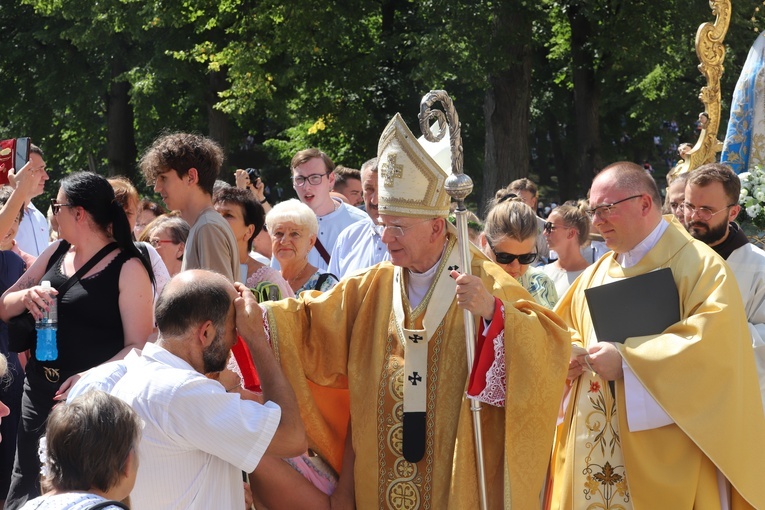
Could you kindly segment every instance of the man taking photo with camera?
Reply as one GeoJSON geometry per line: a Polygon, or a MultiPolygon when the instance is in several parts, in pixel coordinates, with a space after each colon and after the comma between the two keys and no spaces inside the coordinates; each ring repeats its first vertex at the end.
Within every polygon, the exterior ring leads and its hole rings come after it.
{"type": "Polygon", "coordinates": [[[246,169],[237,169],[235,172],[235,180],[237,188],[248,190],[263,207],[266,213],[272,208],[265,193],[265,185],[262,180],[260,170],[255,168],[248,168],[246,169]]]}

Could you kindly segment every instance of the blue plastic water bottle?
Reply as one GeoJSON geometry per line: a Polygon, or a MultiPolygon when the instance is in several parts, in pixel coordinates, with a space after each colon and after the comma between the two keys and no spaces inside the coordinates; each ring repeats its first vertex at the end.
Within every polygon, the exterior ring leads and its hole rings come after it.
{"type": "MultiPolygon", "coordinates": [[[[54,295],[54,299],[51,304],[48,312],[44,312],[44,316],[36,321],[37,342],[35,354],[38,361],[50,361],[58,359],[57,340],[57,301],[54,295]]],[[[51,288],[50,281],[44,281],[40,284],[45,288],[51,288]]]]}

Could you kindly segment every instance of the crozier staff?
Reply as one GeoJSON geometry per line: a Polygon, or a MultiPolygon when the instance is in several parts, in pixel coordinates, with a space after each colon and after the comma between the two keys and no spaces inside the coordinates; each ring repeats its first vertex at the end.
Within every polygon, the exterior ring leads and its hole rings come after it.
{"type": "Polygon", "coordinates": [[[443,188],[447,175],[417,141],[399,114],[384,129],[378,146],[379,168],[378,180],[380,225],[391,259],[343,279],[336,287],[322,294],[304,293],[300,298],[265,304],[271,343],[299,399],[311,446],[339,472],[342,445],[312,399],[310,384],[349,389],[355,468],[356,506],[362,509],[410,506],[415,509],[428,500],[433,508],[475,508],[479,506],[469,402],[465,396],[468,371],[465,349],[463,306],[472,312],[493,328],[484,341],[512,353],[514,363],[506,383],[514,391],[505,408],[487,407],[480,418],[487,441],[485,461],[491,508],[512,504],[524,509],[537,502],[543,483],[570,351],[570,337],[558,318],[533,302],[527,291],[477,250],[471,251],[471,274],[452,279],[452,272],[461,268],[454,230],[447,222],[450,199],[443,188]],[[530,377],[535,381],[533,392],[528,385],[530,377]],[[512,495],[503,503],[504,493],[512,495]]]}

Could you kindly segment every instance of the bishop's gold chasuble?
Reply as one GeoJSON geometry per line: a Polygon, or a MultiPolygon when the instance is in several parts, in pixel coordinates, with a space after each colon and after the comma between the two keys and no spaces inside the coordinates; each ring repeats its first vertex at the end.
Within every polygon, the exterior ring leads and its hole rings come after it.
{"type": "MultiPolygon", "coordinates": [[[[455,242],[451,239],[426,300],[412,310],[406,297],[406,274],[386,261],[343,281],[327,293],[304,293],[300,298],[266,304],[269,334],[276,355],[296,392],[311,446],[339,471],[343,448],[312,396],[309,384],[349,389],[353,444],[356,456],[354,469],[357,505],[361,509],[463,509],[479,507],[472,420],[465,392],[468,379],[462,310],[456,305],[453,282],[450,289],[439,276],[456,263],[449,260],[455,242]],[[414,462],[407,461],[404,412],[424,413],[422,457],[414,462]],[[419,359],[409,363],[407,347],[410,335],[429,336],[419,359]],[[441,306],[446,311],[434,314],[428,311],[441,306]],[[394,301],[399,299],[400,311],[394,311],[394,301]],[[397,321],[396,313],[403,313],[403,320],[397,321]]],[[[475,249],[471,270],[504,305],[504,338],[507,355],[507,407],[483,406],[482,423],[490,508],[531,508],[539,504],[569,358],[570,335],[558,318],[535,302],[512,278],[475,249]]]]}

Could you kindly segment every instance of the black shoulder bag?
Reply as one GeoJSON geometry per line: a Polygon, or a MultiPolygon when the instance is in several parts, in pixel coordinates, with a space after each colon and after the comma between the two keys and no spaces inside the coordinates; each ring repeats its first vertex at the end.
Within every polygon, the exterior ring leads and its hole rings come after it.
{"type": "MultiPolygon", "coordinates": [[[[8,320],[9,351],[19,353],[31,349],[36,341],[35,319],[28,309],[21,314],[8,320]]],[[[58,289],[57,299],[59,303],[65,293],[85,274],[108,254],[118,246],[116,242],[107,245],[98,252],[89,260],[58,289]]],[[[54,252],[49,261],[46,272],[69,250],[70,244],[63,240],[60,247],[54,252]]]]}

